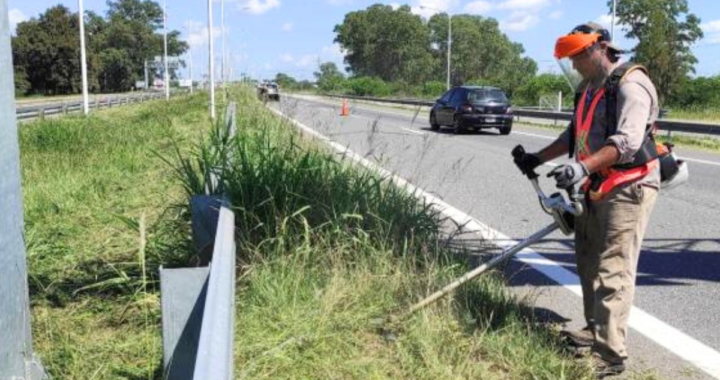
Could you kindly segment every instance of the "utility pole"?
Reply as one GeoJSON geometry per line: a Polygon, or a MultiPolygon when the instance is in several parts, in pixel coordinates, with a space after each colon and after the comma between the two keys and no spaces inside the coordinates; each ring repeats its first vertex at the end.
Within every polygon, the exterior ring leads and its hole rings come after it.
{"type": "Polygon", "coordinates": [[[613,0],[612,12],[611,27],[611,38],[614,42],[614,34],[615,24],[616,12],[617,0],[613,0]]]}
{"type": "MultiPolygon", "coordinates": [[[[449,10],[447,12],[448,22],[448,26],[447,49],[447,68],[446,87],[448,91],[451,87],[451,52],[452,38],[451,15],[449,10]]],[[[437,12],[444,12],[439,9],[431,7],[421,5],[420,8],[425,9],[433,10],[437,12]]]]}
{"type": "Polygon", "coordinates": [[[448,47],[447,52],[447,81],[446,85],[448,91],[451,87],[451,51],[452,39],[451,16],[448,10],[448,39],[447,43],[448,47]]]}
{"type": "Polygon", "coordinates": [[[223,84],[223,88],[225,87],[226,75],[226,42],[225,21],[224,4],[224,0],[221,0],[221,20],[222,42],[222,49],[221,72],[221,81],[223,84]]]}
{"type": "Polygon", "coordinates": [[[166,26],[167,21],[166,2],[167,1],[163,0],[163,18],[164,40],[164,83],[166,98],[166,100],[169,100],[170,94],[170,86],[168,66],[167,47],[167,24],[166,26]]]}
{"type": "Polygon", "coordinates": [[[89,104],[87,72],[86,55],[85,42],[84,17],[83,0],[78,0],[79,9],[78,13],[80,29],[81,58],[82,91],[83,93],[83,111],[84,115],[88,115],[89,111],[89,104]]]}
{"type": "Polygon", "coordinates": [[[0,0],[0,174],[0,238],[0,379],[16,379],[33,380],[46,378],[41,364],[34,356],[32,342],[26,255],[24,236],[23,206],[20,165],[20,156],[16,112],[14,77],[7,0],[0,0]]]}
{"type": "Polygon", "coordinates": [[[211,120],[215,120],[216,113],[215,110],[215,95],[214,62],[213,25],[213,19],[212,0],[208,0],[208,9],[209,51],[209,69],[210,103],[210,114],[211,120]]]}
{"type": "MultiPolygon", "coordinates": [[[[188,43],[189,65],[189,75],[191,83],[190,90],[190,94],[193,94],[194,81],[193,80],[193,61],[192,48],[192,44],[188,43]]],[[[189,42],[193,32],[192,28],[192,24],[188,21],[185,26],[186,31],[187,30],[188,36],[188,40],[189,42]]]]}
{"type": "Polygon", "coordinates": [[[146,92],[149,88],[148,75],[148,71],[147,60],[144,60],[144,74],[145,86],[145,90],[146,92]]]}
{"type": "Polygon", "coordinates": [[[193,63],[192,48],[190,45],[188,50],[189,54],[189,74],[191,83],[190,90],[190,94],[193,94],[194,81],[193,80],[193,63]]]}

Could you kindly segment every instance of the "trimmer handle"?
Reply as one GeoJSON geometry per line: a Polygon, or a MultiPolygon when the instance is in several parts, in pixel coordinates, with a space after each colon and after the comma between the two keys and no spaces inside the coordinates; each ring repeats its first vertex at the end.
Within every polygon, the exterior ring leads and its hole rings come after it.
{"type": "MultiPolygon", "coordinates": [[[[517,145],[512,151],[511,153],[513,157],[516,164],[521,171],[523,171],[519,164],[520,161],[526,153],[525,148],[521,145],[517,145]]],[[[527,179],[534,180],[540,176],[533,170],[526,172],[522,172],[529,178],[527,179]]]]}

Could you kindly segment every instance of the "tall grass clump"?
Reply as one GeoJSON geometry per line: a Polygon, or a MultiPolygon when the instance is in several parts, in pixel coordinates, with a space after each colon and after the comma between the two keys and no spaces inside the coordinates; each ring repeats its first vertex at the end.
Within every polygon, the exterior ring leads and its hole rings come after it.
{"type": "Polygon", "coordinates": [[[157,266],[184,262],[191,256],[188,223],[183,211],[171,206],[183,200],[183,189],[161,158],[178,150],[188,151],[204,130],[210,130],[204,96],[198,95],[98,111],[87,117],[74,116],[36,121],[19,126],[23,180],[25,221],[35,349],[54,379],[154,379],[161,371],[160,308],[157,280],[157,266]]]}
{"type": "Polygon", "coordinates": [[[235,364],[237,379],[443,379],[447,378],[518,379],[589,379],[588,371],[560,352],[554,333],[543,327],[508,295],[499,276],[491,275],[466,285],[460,292],[390,328],[392,334],[380,334],[378,319],[398,313],[466,270],[466,260],[450,250],[449,237],[441,215],[406,191],[372,172],[355,168],[342,154],[332,153],[294,133],[291,126],[262,107],[249,93],[239,92],[232,94],[238,102],[238,136],[228,139],[219,126],[190,156],[179,156],[175,169],[184,182],[188,197],[205,192],[210,171],[219,175],[221,184],[217,189],[227,195],[236,216],[239,265],[237,298],[235,364]]]}

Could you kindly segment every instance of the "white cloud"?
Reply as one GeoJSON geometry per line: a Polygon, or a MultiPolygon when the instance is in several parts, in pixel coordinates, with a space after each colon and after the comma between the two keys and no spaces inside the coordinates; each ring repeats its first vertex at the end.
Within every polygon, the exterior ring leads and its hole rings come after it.
{"type": "MultiPolygon", "coordinates": [[[[199,21],[190,20],[185,22],[185,32],[188,33],[187,38],[188,44],[192,47],[199,47],[204,46],[208,44],[209,34],[209,28],[199,21]]],[[[213,27],[213,38],[216,39],[222,35],[222,27],[213,27]]],[[[226,31],[227,33],[227,26],[226,31]]]]}
{"type": "Polygon", "coordinates": [[[301,68],[305,68],[312,67],[317,64],[318,59],[318,55],[310,54],[303,55],[298,57],[296,57],[290,54],[284,54],[279,57],[282,62],[291,64],[296,67],[301,68]]]}
{"type": "Polygon", "coordinates": [[[315,68],[318,64],[318,62],[327,62],[329,61],[337,63],[338,67],[342,67],[342,63],[344,55],[338,43],[321,47],[319,54],[307,54],[296,56],[288,53],[283,54],[279,57],[281,61],[299,69],[310,69],[315,68]]]}
{"type": "Polygon", "coordinates": [[[720,20],[715,20],[710,22],[702,24],[701,27],[704,33],[703,44],[706,45],[713,45],[720,44],[720,20]]]}
{"type": "Polygon", "coordinates": [[[295,61],[295,66],[302,68],[305,68],[312,67],[317,64],[318,59],[317,55],[307,54],[309,55],[304,55],[298,58],[296,62],[295,61]]]}
{"type": "Polygon", "coordinates": [[[525,31],[535,26],[539,23],[540,19],[537,15],[529,13],[521,12],[513,12],[507,19],[503,20],[500,24],[501,29],[508,31],[525,31]]]}
{"type": "Polygon", "coordinates": [[[293,24],[291,23],[284,23],[281,28],[282,31],[285,32],[289,32],[293,30],[293,24]]]}
{"type": "Polygon", "coordinates": [[[393,10],[397,10],[401,5],[398,3],[393,2],[393,3],[388,4],[392,7],[393,10]]]}
{"type": "Polygon", "coordinates": [[[437,13],[448,12],[451,8],[455,1],[451,0],[418,0],[417,5],[411,7],[411,13],[419,15],[425,18],[428,18],[437,13]]]}
{"type": "MultiPolygon", "coordinates": [[[[610,15],[601,15],[594,21],[597,23],[608,29],[611,27],[612,23],[612,16],[610,15]]],[[[619,18],[616,18],[615,22],[615,26],[622,26],[619,22],[619,18]]]]}
{"type": "Polygon", "coordinates": [[[560,10],[559,10],[552,12],[549,16],[549,18],[553,20],[557,20],[561,19],[564,13],[560,10]]]}
{"type": "Polygon", "coordinates": [[[238,2],[238,8],[243,11],[253,14],[261,14],[266,12],[281,5],[280,0],[243,0],[238,2]]]}
{"type": "Polygon", "coordinates": [[[342,60],[345,55],[339,44],[335,43],[333,45],[327,46],[322,46],[320,57],[327,60],[338,60],[336,59],[342,60]]]}
{"type": "Polygon", "coordinates": [[[536,9],[543,8],[552,4],[552,0],[508,0],[499,4],[497,8],[504,9],[512,10],[531,9],[536,9]]]}
{"type": "Polygon", "coordinates": [[[720,20],[715,20],[710,22],[702,24],[701,27],[705,33],[709,33],[720,32],[720,20]]]}
{"type": "Polygon", "coordinates": [[[476,1],[469,3],[464,7],[464,12],[472,14],[485,14],[491,11],[495,7],[492,3],[485,1],[476,1]]]}
{"type": "Polygon", "coordinates": [[[23,13],[23,12],[18,9],[14,8],[9,11],[8,15],[10,26],[10,30],[11,34],[15,35],[16,26],[20,23],[28,20],[28,19],[23,13]]]}

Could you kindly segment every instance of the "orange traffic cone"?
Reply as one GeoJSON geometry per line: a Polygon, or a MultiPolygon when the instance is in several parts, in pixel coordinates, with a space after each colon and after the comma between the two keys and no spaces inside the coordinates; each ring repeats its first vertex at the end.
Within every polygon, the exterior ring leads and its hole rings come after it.
{"type": "Polygon", "coordinates": [[[341,108],[340,116],[349,116],[349,104],[347,99],[343,99],[342,105],[341,108]]]}

